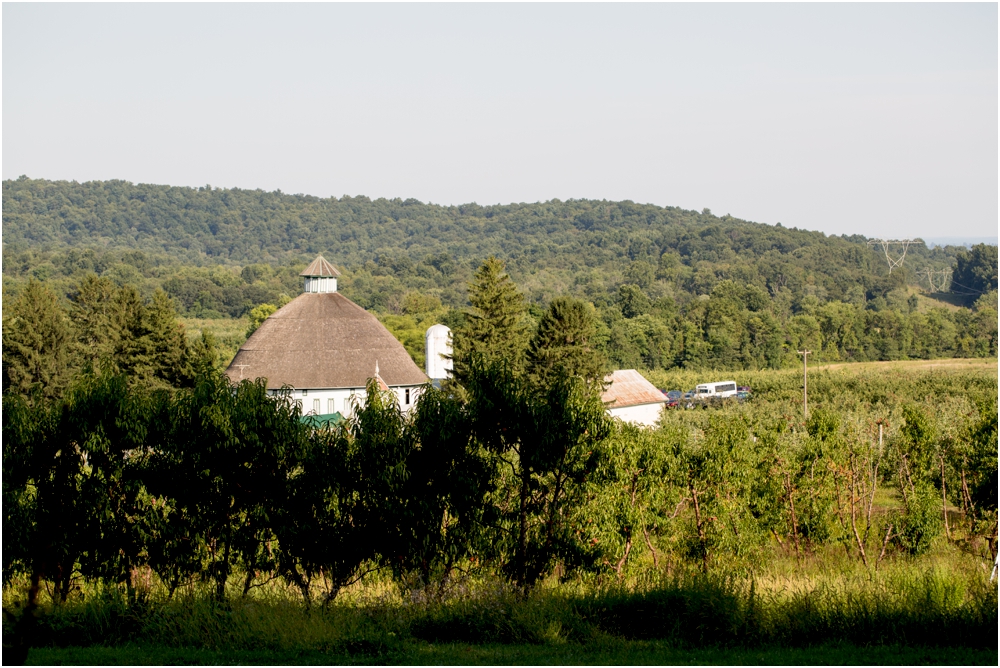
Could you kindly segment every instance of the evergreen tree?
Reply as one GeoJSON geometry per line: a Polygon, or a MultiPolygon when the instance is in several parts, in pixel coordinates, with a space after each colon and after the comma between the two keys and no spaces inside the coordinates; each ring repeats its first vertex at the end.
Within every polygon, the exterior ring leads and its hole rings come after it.
{"type": "Polygon", "coordinates": [[[561,370],[567,375],[580,377],[591,383],[599,381],[603,378],[607,361],[603,353],[592,345],[595,331],[595,318],[585,302],[569,297],[558,297],[552,301],[548,309],[541,319],[537,330],[530,343],[527,355],[529,376],[536,385],[546,385],[553,375],[561,370]]]}
{"type": "MultiPolygon", "coordinates": [[[[197,365],[190,353],[171,298],[161,289],[156,290],[150,303],[146,303],[132,286],[117,287],[108,279],[89,273],[73,296],[72,317],[77,327],[77,341],[85,360],[95,367],[105,367],[115,373],[125,373],[131,381],[151,385],[167,385],[177,387],[191,384],[194,373],[191,365],[197,365]]],[[[197,354],[204,355],[206,348],[197,354]]]]}
{"type": "Polygon", "coordinates": [[[453,332],[454,377],[463,383],[468,377],[470,361],[475,356],[481,356],[484,361],[503,360],[518,373],[522,368],[529,335],[524,297],[505,271],[505,262],[491,256],[477,270],[469,287],[469,298],[472,308],[466,315],[464,324],[453,332]]]}
{"type": "Polygon", "coordinates": [[[46,399],[58,398],[70,382],[75,364],[72,326],[54,294],[40,282],[31,279],[21,295],[4,310],[2,339],[3,347],[3,391],[24,395],[38,395],[46,399]]]}
{"type": "Polygon", "coordinates": [[[76,336],[84,361],[96,364],[100,360],[110,357],[115,345],[118,330],[116,323],[113,301],[117,290],[113,282],[106,278],[102,278],[93,273],[88,273],[80,283],[79,287],[71,298],[70,316],[76,328],[76,336]]]}
{"type": "Polygon", "coordinates": [[[152,367],[152,379],[176,387],[188,384],[192,377],[189,360],[189,353],[182,327],[176,320],[176,314],[172,301],[164,291],[159,289],[154,293],[152,301],[145,312],[147,339],[145,348],[152,367]]]}

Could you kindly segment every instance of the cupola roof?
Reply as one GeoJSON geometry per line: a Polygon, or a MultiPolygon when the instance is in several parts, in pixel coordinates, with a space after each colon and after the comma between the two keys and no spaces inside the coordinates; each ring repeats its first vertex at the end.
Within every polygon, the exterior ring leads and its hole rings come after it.
{"type": "Polygon", "coordinates": [[[307,277],[337,277],[341,273],[320,254],[306,269],[300,272],[300,276],[307,277]]]}

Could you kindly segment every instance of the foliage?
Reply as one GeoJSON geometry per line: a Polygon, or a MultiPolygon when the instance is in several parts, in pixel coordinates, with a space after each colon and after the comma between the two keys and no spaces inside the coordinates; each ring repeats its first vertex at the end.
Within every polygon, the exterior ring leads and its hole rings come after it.
{"type": "Polygon", "coordinates": [[[519,373],[521,369],[529,333],[523,296],[505,271],[505,263],[491,256],[479,268],[469,285],[469,300],[473,308],[466,314],[463,325],[452,333],[453,346],[454,376],[460,383],[466,381],[471,373],[469,366],[473,357],[478,357],[487,362],[502,361],[519,373]]]}
{"type": "Polygon", "coordinates": [[[603,353],[594,346],[596,322],[590,307],[583,301],[563,296],[553,300],[539,322],[538,327],[530,342],[527,353],[527,366],[532,382],[541,387],[547,386],[559,373],[579,377],[592,384],[603,379],[607,365],[603,353]]]}
{"type": "Polygon", "coordinates": [[[806,344],[821,361],[855,361],[996,355],[996,300],[978,300],[974,311],[916,292],[924,269],[939,271],[955,265],[960,255],[989,272],[988,249],[911,247],[906,265],[889,275],[883,258],[861,236],[839,237],[695,212],[633,203],[577,200],[490,207],[426,205],[413,200],[325,199],[256,191],[180,188],[112,182],[69,183],[27,179],[4,182],[4,290],[16,297],[32,278],[44,281],[56,294],[70,296],[91,272],[119,287],[132,286],[147,301],[161,287],[184,317],[201,319],[242,318],[263,304],[277,305],[301,290],[299,270],[321,250],[337,260],[342,293],[380,315],[419,363],[423,351],[419,333],[433,320],[461,330],[467,294],[465,288],[484,257],[500,258],[537,320],[556,297],[570,296],[593,303],[599,324],[592,344],[620,368],[778,368],[796,364],[795,350],[806,344]]]}
{"type": "Polygon", "coordinates": [[[49,400],[61,394],[71,380],[74,363],[72,331],[68,318],[58,304],[55,295],[39,281],[31,280],[21,295],[9,303],[3,314],[3,393],[11,392],[27,396],[37,396],[49,400]]]}
{"type": "Polygon", "coordinates": [[[997,246],[982,244],[976,244],[967,251],[960,251],[955,258],[955,266],[951,281],[952,291],[961,294],[977,296],[998,288],[998,251],[997,246]]]}

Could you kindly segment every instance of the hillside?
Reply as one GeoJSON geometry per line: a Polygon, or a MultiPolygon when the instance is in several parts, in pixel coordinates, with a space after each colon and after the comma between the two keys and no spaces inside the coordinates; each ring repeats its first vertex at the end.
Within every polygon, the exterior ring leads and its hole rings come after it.
{"type": "Polygon", "coordinates": [[[21,178],[3,182],[3,288],[6,297],[16,297],[31,278],[42,280],[67,301],[89,272],[135,287],[148,299],[160,287],[172,298],[180,316],[204,321],[244,317],[258,304],[277,304],[301,291],[298,271],[319,252],[342,270],[341,292],[365,308],[374,311],[419,361],[423,329],[430,322],[460,323],[467,300],[466,288],[475,268],[490,254],[502,258],[537,319],[554,296],[571,295],[592,303],[598,316],[598,343],[621,368],[761,368],[795,363],[797,346],[808,345],[827,361],[996,355],[996,270],[989,275],[989,253],[966,253],[965,248],[911,246],[904,265],[890,274],[881,248],[871,248],[864,236],[836,236],[672,207],[590,200],[552,201],[531,204],[439,206],[411,199],[327,198],[235,189],[173,187],[113,181],[82,183],[21,178]],[[922,275],[956,267],[987,286],[946,301],[925,297],[922,275]]]}
{"type": "MultiPolygon", "coordinates": [[[[267,263],[280,266],[305,261],[322,252],[343,268],[358,269],[372,262],[372,273],[387,269],[397,275],[451,274],[494,254],[507,260],[512,276],[539,300],[552,293],[590,291],[622,282],[632,262],[648,262],[661,274],[691,269],[684,291],[705,295],[714,275],[750,276],[797,291],[812,284],[837,300],[858,283],[870,293],[884,292],[917,275],[905,272],[890,279],[882,253],[868,247],[863,236],[844,237],[749,222],[729,216],[635,203],[582,200],[488,206],[473,204],[444,207],[409,199],[327,198],[235,189],[170,187],[114,181],[79,183],[26,179],[3,181],[3,232],[5,254],[75,248],[139,250],[150,256],[173,259],[191,265],[267,263]]],[[[957,248],[911,248],[905,267],[911,271],[949,266],[957,248]]]]}

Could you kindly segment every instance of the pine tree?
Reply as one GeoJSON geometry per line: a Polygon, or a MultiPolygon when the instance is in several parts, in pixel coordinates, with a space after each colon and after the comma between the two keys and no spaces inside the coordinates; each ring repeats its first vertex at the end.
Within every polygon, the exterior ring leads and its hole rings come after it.
{"type": "Polygon", "coordinates": [[[534,384],[540,387],[548,384],[552,377],[561,370],[568,376],[578,376],[591,383],[599,381],[603,378],[607,361],[603,353],[592,346],[595,329],[595,318],[587,304],[580,300],[569,297],[558,297],[552,301],[548,309],[541,319],[537,330],[530,343],[527,355],[528,374],[534,384]]]}
{"type": "Polygon", "coordinates": [[[83,278],[78,289],[72,296],[70,315],[76,329],[77,341],[84,361],[97,365],[100,360],[110,358],[116,344],[119,333],[115,316],[114,299],[117,291],[113,282],[106,278],[102,278],[93,273],[89,273],[83,278]]]}
{"type": "Polygon", "coordinates": [[[31,279],[22,294],[4,309],[2,341],[3,345],[3,391],[29,396],[38,395],[45,399],[60,397],[72,378],[75,363],[72,326],[54,294],[40,282],[31,279]]]}
{"type": "Polygon", "coordinates": [[[77,329],[77,342],[85,360],[98,369],[105,368],[114,373],[125,373],[131,381],[148,385],[168,385],[177,387],[191,384],[194,372],[183,331],[176,319],[176,311],[170,297],[160,289],[155,292],[151,303],[147,304],[133,287],[127,285],[117,288],[110,280],[91,274],[84,278],[77,292],[73,296],[72,317],[77,329]]]}
{"type": "Polygon", "coordinates": [[[175,308],[169,296],[159,288],[154,294],[151,304],[146,308],[145,318],[146,340],[145,348],[152,367],[152,377],[159,381],[176,387],[186,384],[190,381],[189,365],[189,353],[182,326],[177,322],[175,308]]]}
{"type": "Polygon", "coordinates": [[[454,377],[462,382],[467,379],[470,364],[475,356],[486,362],[502,360],[516,371],[523,369],[529,334],[528,319],[524,298],[505,270],[505,263],[491,255],[478,269],[469,287],[469,298],[472,308],[466,315],[465,323],[453,332],[454,377]]]}

